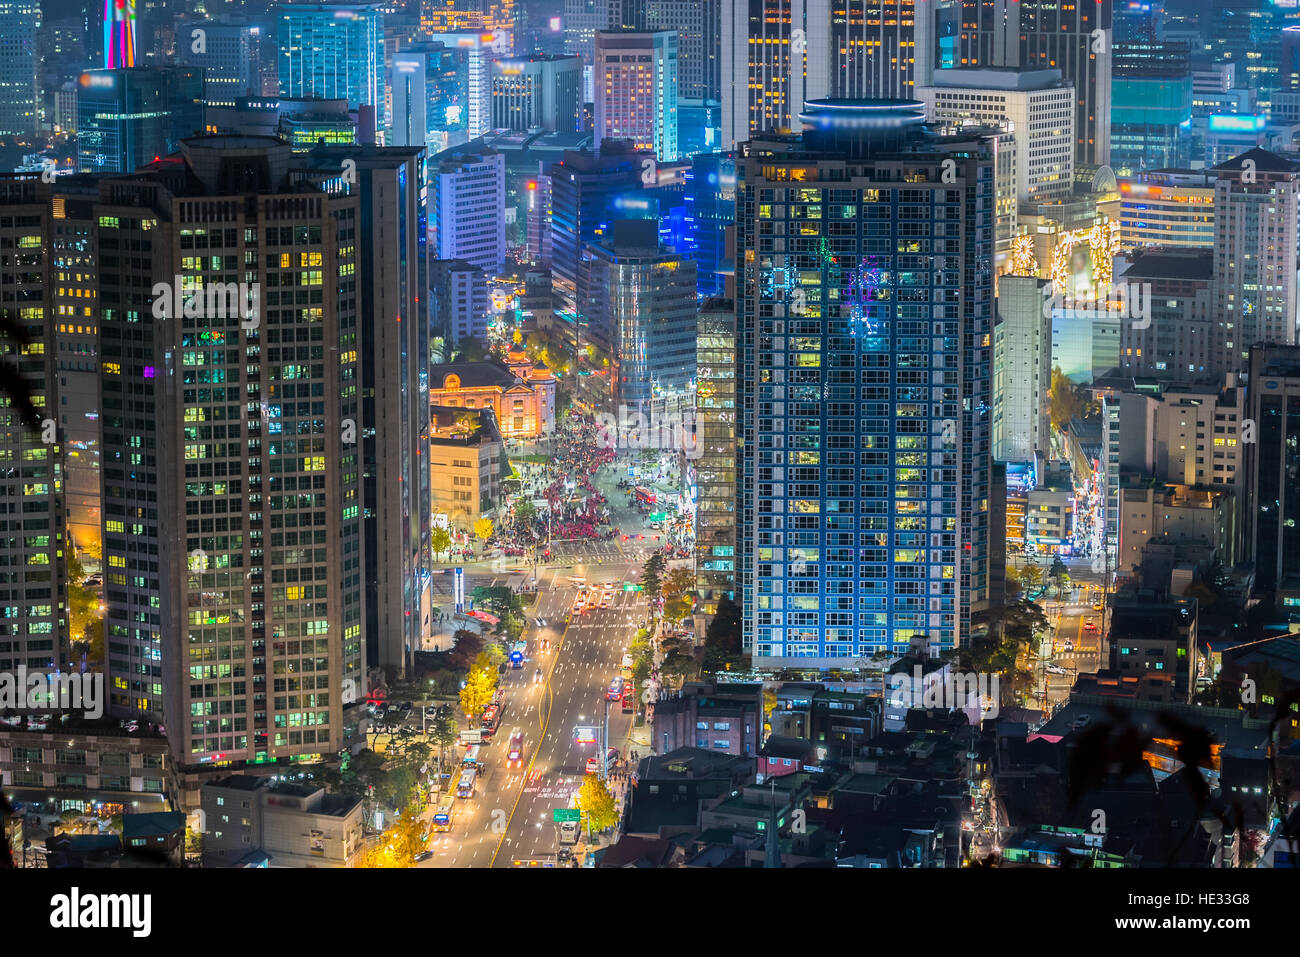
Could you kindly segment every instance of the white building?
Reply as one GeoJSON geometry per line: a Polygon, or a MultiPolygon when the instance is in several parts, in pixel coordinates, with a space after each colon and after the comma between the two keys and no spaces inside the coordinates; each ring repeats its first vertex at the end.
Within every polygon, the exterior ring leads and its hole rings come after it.
{"type": "Polygon", "coordinates": [[[993,458],[1005,462],[1032,462],[1036,451],[1046,456],[1049,450],[1050,428],[1048,393],[1051,379],[1050,350],[1050,323],[1043,311],[1044,289],[1049,283],[1039,278],[1004,275],[998,281],[997,320],[994,331],[993,412],[993,458]]]}
{"type": "Polygon", "coordinates": [[[431,230],[437,259],[463,259],[493,276],[503,269],[506,251],[504,206],[505,202],[505,167],[503,155],[491,150],[453,154],[435,158],[430,177],[433,193],[431,230]]]}
{"type": "Polygon", "coordinates": [[[915,97],[926,104],[927,121],[960,125],[997,125],[1005,119],[1011,122],[1016,141],[1016,191],[1018,200],[1038,203],[1067,198],[1071,192],[1074,166],[1074,90],[1057,69],[944,69],[933,71],[932,85],[916,88],[915,97]]]}

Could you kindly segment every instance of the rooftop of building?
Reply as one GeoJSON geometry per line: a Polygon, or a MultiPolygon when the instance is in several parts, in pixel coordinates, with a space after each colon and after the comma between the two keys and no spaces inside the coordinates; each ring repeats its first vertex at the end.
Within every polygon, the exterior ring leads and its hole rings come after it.
{"type": "Polygon", "coordinates": [[[1256,147],[1212,168],[1213,172],[1241,172],[1248,161],[1253,163],[1256,172],[1273,173],[1300,173],[1300,163],[1286,158],[1268,150],[1256,147]]]}
{"type": "Polygon", "coordinates": [[[432,405],[430,445],[467,447],[502,441],[492,408],[471,409],[432,405]]]}
{"type": "Polygon", "coordinates": [[[1008,67],[1004,68],[957,68],[937,69],[933,71],[933,86],[943,88],[966,88],[1023,92],[1065,87],[1071,85],[1064,82],[1060,69],[1033,69],[1008,67]]]}
{"type": "Polygon", "coordinates": [[[1208,282],[1212,279],[1214,271],[1214,247],[1165,248],[1159,247],[1140,247],[1129,254],[1129,264],[1123,273],[1123,278],[1134,279],[1173,279],[1208,282]]]}
{"type": "Polygon", "coordinates": [[[518,388],[529,392],[529,387],[507,368],[492,362],[478,361],[457,361],[451,363],[432,365],[430,369],[429,378],[431,390],[462,388],[467,389],[499,387],[506,390],[518,388]],[[455,384],[448,385],[448,380],[454,377],[458,380],[455,384]]]}
{"type": "Polygon", "coordinates": [[[185,827],[186,817],[182,812],[159,812],[127,814],[122,817],[122,841],[132,838],[161,834],[170,834],[185,827]]]}

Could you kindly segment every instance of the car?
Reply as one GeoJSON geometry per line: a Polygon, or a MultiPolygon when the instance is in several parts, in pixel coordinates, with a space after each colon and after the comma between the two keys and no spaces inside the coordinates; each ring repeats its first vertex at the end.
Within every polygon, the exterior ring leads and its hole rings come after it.
{"type": "Polygon", "coordinates": [[[1092,609],[1095,611],[1102,611],[1104,606],[1099,602],[1092,604],[1092,609]]]}
{"type": "Polygon", "coordinates": [[[547,651],[550,647],[550,639],[543,638],[540,645],[542,651],[547,651]]]}
{"type": "Polygon", "coordinates": [[[1080,730],[1089,724],[1091,720],[1091,715],[1087,714],[1082,714],[1073,719],[1071,726],[1073,730],[1080,730]]]}
{"type": "Polygon", "coordinates": [[[101,587],[103,583],[100,577],[95,576],[86,579],[83,583],[84,587],[93,588],[101,587]]]}
{"type": "Polygon", "coordinates": [[[402,701],[397,707],[399,714],[403,716],[409,715],[412,711],[413,707],[412,703],[408,701],[402,701]]]}
{"type": "Polygon", "coordinates": [[[585,767],[585,774],[596,774],[599,770],[599,761],[597,757],[593,755],[586,760],[585,767]]]}
{"type": "Polygon", "coordinates": [[[606,701],[613,701],[617,700],[621,697],[623,690],[623,680],[621,676],[612,679],[607,689],[606,696],[606,701]]]}
{"type": "Polygon", "coordinates": [[[1048,673],[1056,675],[1063,675],[1067,674],[1066,669],[1058,665],[1048,665],[1044,668],[1048,673]]]}
{"type": "Polygon", "coordinates": [[[434,852],[430,850],[424,850],[415,855],[413,860],[417,863],[428,860],[433,857],[434,852]]]}
{"type": "Polygon", "coordinates": [[[1096,631],[1097,627],[1095,623],[1089,621],[1084,624],[1084,630],[1089,632],[1096,631]]]}
{"type": "Polygon", "coordinates": [[[543,672],[540,668],[536,668],[534,674],[533,679],[534,683],[538,683],[539,684],[543,682],[544,678],[543,672]]]}
{"type": "Polygon", "coordinates": [[[516,732],[511,736],[507,753],[507,766],[514,768],[522,767],[523,745],[523,736],[522,732],[516,732]]]}
{"type": "Polygon", "coordinates": [[[611,607],[612,603],[612,599],[608,594],[601,599],[600,604],[600,609],[607,609],[611,607]]]}

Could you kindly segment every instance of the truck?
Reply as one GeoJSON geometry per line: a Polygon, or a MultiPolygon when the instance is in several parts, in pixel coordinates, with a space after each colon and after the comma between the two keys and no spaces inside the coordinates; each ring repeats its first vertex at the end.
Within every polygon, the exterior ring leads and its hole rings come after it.
{"type": "Polygon", "coordinates": [[[484,742],[483,731],[481,728],[475,728],[460,731],[458,738],[459,744],[463,746],[480,745],[484,742]]]}
{"type": "Polygon", "coordinates": [[[559,845],[564,846],[575,845],[578,840],[578,822],[572,821],[565,821],[560,823],[559,828],[559,845]]]}

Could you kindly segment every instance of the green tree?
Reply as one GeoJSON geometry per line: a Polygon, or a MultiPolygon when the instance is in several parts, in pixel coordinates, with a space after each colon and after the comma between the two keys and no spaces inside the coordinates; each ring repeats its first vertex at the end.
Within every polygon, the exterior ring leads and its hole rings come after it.
{"type": "Polygon", "coordinates": [[[641,583],[645,594],[652,603],[658,599],[662,592],[662,578],[666,565],[666,561],[661,553],[657,551],[645,562],[641,583]]]}
{"type": "Polygon", "coordinates": [[[435,555],[445,555],[449,550],[452,543],[451,535],[447,529],[442,527],[437,527],[432,530],[430,538],[431,549],[435,555]]]}
{"type": "Polygon", "coordinates": [[[662,591],[666,600],[676,599],[693,593],[696,585],[694,572],[690,568],[684,567],[676,567],[669,571],[663,581],[662,591]]]}
{"type": "Polygon", "coordinates": [[[529,527],[535,519],[537,515],[537,509],[530,500],[523,500],[516,503],[515,508],[515,518],[517,523],[523,527],[529,527]]]}
{"type": "Polygon", "coordinates": [[[429,738],[439,749],[439,758],[440,766],[445,766],[447,749],[455,746],[459,736],[459,725],[453,713],[446,712],[437,715],[432,721],[429,727],[429,738]]]}
{"type": "Polygon", "coordinates": [[[706,628],[704,640],[703,672],[712,673],[738,668],[742,658],[741,608],[732,600],[724,597],[719,602],[717,611],[706,628]]]}
{"type": "Polygon", "coordinates": [[[617,824],[619,816],[615,801],[606,784],[598,775],[586,775],[577,796],[577,805],[582,815],[582,827],[595,831],[602,831],[617,824]]]}

